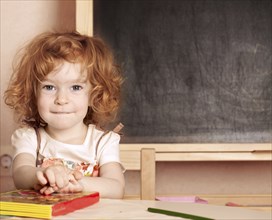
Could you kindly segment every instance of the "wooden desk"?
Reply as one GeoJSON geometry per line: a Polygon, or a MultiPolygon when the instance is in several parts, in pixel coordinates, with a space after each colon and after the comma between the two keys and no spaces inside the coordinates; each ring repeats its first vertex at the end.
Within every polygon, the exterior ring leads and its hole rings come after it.
{"type": "MultiPolygon", "coordinates": [[[[272,213],[270,212],[259,211],[238,207],[217,206],[208,204],[185,203],[179,202],[164,202],[160,201],[140,200],[121,200],[105,199],[101,199],[98,203],[83,209],[70,213],[66,215],[54,217],[53,220],[67,220],[67,219],[71,220],[75,219],[79,220],[94,219],[159,219],[185,219],[183,218],[159,214],[146,211],[149,207],[153,208],[178,210],[180,212],[193,215],[203,216],[218,220],[222,219],[235,220],[239,219],[240,220],[270,220],[272,217],[272,213]]],[[[4,219],[26,220],[29,218],[12,217],[8,217],[4,219]]]]}
{"type": "Polygon", "coordinates": [[[147,209],[149,207],[166,208],[180,209],[181,212],[196,215],[204,216],[208,214],[215,219],[238,219],[255,220],[268,219],[270,220],[272,216],[271,212],[256,211],[238,207],[217,206],[205,204],[186,203],[166,202],[153,201],[141,200],[121,200],[101,199],[100,202],[94,205],[67,215],[53,218],[54,219],[121,219],[182,219],[176,217],[148,212],[147,209]]]}

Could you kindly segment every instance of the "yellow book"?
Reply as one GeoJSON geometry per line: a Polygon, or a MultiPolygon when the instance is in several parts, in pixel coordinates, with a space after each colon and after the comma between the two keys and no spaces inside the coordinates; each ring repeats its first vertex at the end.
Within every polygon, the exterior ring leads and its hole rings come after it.
{"type": "Polygon", "coordinates": [[[98,202],[100,197],[98,192],[78,193],[54,193],[50,195],[43,195],[36,191],[32,190],[16,190],[11,192],[1,193],[0,196],[0,215],[6,215],[27,217],[40,218],[50,218],[54,216],[63,215],[74,211],[80,209],[84,208],[98,202]]]}

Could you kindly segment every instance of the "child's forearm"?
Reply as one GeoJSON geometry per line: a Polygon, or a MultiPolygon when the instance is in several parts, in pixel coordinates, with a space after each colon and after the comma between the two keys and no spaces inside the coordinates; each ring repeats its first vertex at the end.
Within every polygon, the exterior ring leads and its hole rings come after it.
{"type": "Polygon", "coordinates": [[[15,185],[17,189],[33,189],[34,187],[34,186],[38,184],[38,180],[36,174],[39,168],[34,167],[27,165],[19,167],[13,172],[13,180],[15,185]]]}
{"type": "Polygon", "coordinates": [[[83,177],[79,182],[83,187],[83,191],[95,191],[99,192],[101,197],[104,198],[118,199],[122,199],[124,195],[124,187],[125,185],[123,181],[119,181],[115,179],[108,178],[102,177],[83,177]]]}

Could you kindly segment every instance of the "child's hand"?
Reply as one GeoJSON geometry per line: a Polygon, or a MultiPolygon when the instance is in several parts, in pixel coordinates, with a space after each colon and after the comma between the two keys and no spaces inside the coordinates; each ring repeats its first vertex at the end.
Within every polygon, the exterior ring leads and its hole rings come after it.
{"type": "Polygon", "coordinates": [[[48,195],[54,193],[54,192],[69,193],[81,192],[83,190],[83,186],[77,181],[83,177],[83,176],[79,171],[75,171],[71,174],[70,179],[68,185],[62,188],[55,187],[49,186],[48,185],[44,186],[39,189],[41,194],[45,194],[48,195]]]}
{"type": "Polygon", "coordinates": [[[47,185],[53,187],[63,188],[65,186],[69,183],[69,176],[71,171],[66,167],[61,165],[54,165],[48,167],[42,171],[38,171],[36,175],[37,175],[37,177],[39,184],[43,186],[47,185]]]}
{"type": "Polygon", "coordinates": [[[73,173],[72,177],[69,182],[67,186],[62,188],[62,189],[59,190],[59,192],[64,193],[70,193],[81,192],[83,190],[83,186],[77,181],[83,177],[83,176],[79,171],[75,171],[77,172],[73,173]]]}
{"type": "Polygon", "coordinates": [[[59,192],[65,189],[67,191],[75,192],[76,191],[82,191],[82,186],[80,185],[79,187],[77,180],[81,179],[82,178],[82,174],[78,171],[73,171],[64,166],[60,165],[54,165],[46,168],[45,170],[37,172],[37,176],[39,183],[39,184],[33,187],[37,190],[40,190],[41,193],[47,195],[57,191],[59,192]]]}

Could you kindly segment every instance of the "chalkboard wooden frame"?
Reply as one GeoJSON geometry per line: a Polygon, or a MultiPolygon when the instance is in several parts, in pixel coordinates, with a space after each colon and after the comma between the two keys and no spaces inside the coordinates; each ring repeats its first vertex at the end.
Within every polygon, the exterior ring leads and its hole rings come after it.
{"type": "MultiPolygon", "coordinates": [[[[85,12],[84,16],[85,16],[83,19],[82,16],[82,12],[81,14],[78,10],[80,4],[82,4],[82,2],[81,1],[77,1],[77,21],[81,21],[82,22],[83,20],[83,23],[87,21],[88,25],[85,25],[85,27],[89,25],[90,21],[90,18],[92,21],[93,17],[93,11],[88,11],[90,12],[86,14],[85,12]],[[87,18],[85,17],[87,16],[87,18]]],[[[272,139],[268,140],[267,139],[263,142],[266,142],[265,146],[267,152],[267,147],[269,147],[271,146],[270,143],[266,143],[268,142],[271,142],[271,140],[272,139]]],[[[79,32],[86,33],[86,29],[85,31],[84,28],[78,29],[78,22],[77,23],[77,29],[79,32]]],[[[139,140],[138,142],[150,143],[150,141],[147,142],[139,140]]],[[[88,1],[92,6],[93,2],[94,1],[88,1]]],[[[135,140],[132,142],[137,142],[137,139],[136,137],[135,140]]],[[[156,143],[156,141],[151,141],[151,143],[156,143]]],[[[258,140],[257,142],[262,142],[262,140],[258,140]]],[[[241,143],[241,145],[245,145],[247,144],[241,143]]],[[[93,7],[91,7],[91,10],[93,10],[93,7]]],[[[205,141],[203,142],[208,142],[206,141],[205,141]]],[[[85,0],[84,2],[86,2],[85,0]]],[[[270,137],[271,139],[271,135],[270,137]]],[[[214,145],[213,143],[212,145],[214,145]]],[[[271,149],[270,147],[269,149],[271,149]]],[[[93,27],[93,24],[92,25],[93,27]]],[[[189,84],[189,81],[188,82],[189,84]]],[[[201,144],[201,141],[200,142],[201,144]]]]}

